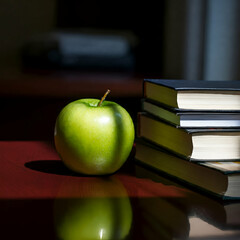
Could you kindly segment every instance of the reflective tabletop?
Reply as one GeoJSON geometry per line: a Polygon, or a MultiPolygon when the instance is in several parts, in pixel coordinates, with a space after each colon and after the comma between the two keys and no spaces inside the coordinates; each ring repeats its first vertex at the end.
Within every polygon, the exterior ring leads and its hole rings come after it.
{"type": "Polygon", "coordinates": [[[240,201],[223,201],[204,194],[198,191],[179,184],[173,180],[135,164],[133,151],[126,163],[117,173],[107,176],[85,176],[71,172],[63,164],[56,153],[52,143],[41,141],[0,141],[0,213],[1,239],[67,239],[71,240],[80,239],[192,239],[240,239],[240,201]]]}

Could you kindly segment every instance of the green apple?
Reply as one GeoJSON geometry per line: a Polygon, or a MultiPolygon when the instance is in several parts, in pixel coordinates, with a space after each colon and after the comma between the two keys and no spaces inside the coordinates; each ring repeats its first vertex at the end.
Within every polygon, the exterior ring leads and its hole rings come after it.
{"type": "Polygon", "coordinates": [[[97,99],[82,99],[71,102],[62,109],[56,120],[54,137],[56,150],[67,167],[74,171],[85,174],[92,175],[101,175],[114,173],[116,171],[122,166],[127,159],[131,151],[135,135],[133,122],[128,112],[121,106],[115,102],[107,101],[102,101],[105,99],[105,95],[101,101],[97,99]]]}
{"type": "Polygon", "coordinates": [[[130,235],[130,231],[132,224],[132,209],[130,200],[124,187],[118,179],[114,178],[97,177],[95,178],[90,177],[86,179],[68,179],[61,187],[57,197],[54,202],[54,220],[55,232],[58,238],[64,240],[85,240],[89,239],[93,240],[102,239],[112,239],[116,240],[120,239],[124,239],[130,235]]]}

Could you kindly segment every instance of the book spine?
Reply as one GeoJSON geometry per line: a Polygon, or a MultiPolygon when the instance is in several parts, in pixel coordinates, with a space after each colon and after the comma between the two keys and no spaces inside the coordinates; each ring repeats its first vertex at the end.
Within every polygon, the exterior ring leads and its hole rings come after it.
{"type": "Polygon", "coordinates": [[[141,134],[140,132],[141,120],[141,112],[138,112],[137,115],[137,121],[136,132],[137,138],[140,138],[141,134]]]}

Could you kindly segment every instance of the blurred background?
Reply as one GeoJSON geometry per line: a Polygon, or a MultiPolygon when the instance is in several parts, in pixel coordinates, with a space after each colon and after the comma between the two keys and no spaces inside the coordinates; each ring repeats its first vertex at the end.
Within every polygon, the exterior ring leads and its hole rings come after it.
{"type": "Polygon", "coordinates": [[[52,141],[54,124],[59,111],[69,102],[83,97],[100,98],[108,88],[112,90],[107,100],[116,101],[128,110],[135,122],[141,104],[140,99],[142,95],[142,82],[144,78],[186,79],[193,80],[197,79],[210,81],[219,80],[240,80],[240,51],[239,47],[240,37],[240,0],[164,0],[135,3],[131,1],[108,1],[48,0],[21,0],[17,1],[9,0],[0,0],[0,96],[1,115],[0,126],[0,140],[46,139],[52,141]]]}

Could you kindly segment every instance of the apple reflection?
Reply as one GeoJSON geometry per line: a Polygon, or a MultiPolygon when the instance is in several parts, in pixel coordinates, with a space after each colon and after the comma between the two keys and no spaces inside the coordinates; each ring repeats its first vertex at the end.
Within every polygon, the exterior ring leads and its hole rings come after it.
{"type": "Polygon", "coordinates": [[[113,176],[109,177],[93,178],[81,178],[71,179],[63,183],[59,191],[59,195],[54,204],[54,218],[55,230],[58,238],[63,240],[108,239],[126,239],[128,236],[131,228],[132,220],[132,210],[130,201],[127,194],[126,190],[120,180],[113,176]]]}

